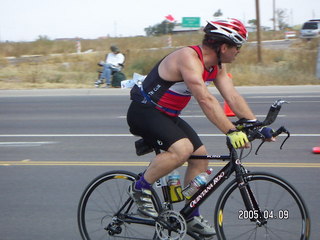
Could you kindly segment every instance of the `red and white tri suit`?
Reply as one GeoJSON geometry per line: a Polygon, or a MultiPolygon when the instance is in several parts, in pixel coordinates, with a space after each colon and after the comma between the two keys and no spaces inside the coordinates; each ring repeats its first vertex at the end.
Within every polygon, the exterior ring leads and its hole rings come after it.
{"type": "MultiPolygon", "coordinates": [[[[139,101],[144,103],[148,102],[154,104],[155,108],[165,113],[170,116],[178,116],[181,112],[186,106],[190,100],[192,95],[186,85],[183,81],[175,82],[166,81],[159,76],[158,68],[161,60],[151,71],[147,76],[143,82],[141,87],[135,85],[131,91],[131,99],[135,101],[139,101]]],[[[200,46],[188,46],[197,52],[199,58],[203,64],[204,70],[202,77],[205,82],[209,82],[214,81],[218,73],[218,68],[216,65],[209,70],[206,69],[204,65],[203,56],[200,46]]]]}

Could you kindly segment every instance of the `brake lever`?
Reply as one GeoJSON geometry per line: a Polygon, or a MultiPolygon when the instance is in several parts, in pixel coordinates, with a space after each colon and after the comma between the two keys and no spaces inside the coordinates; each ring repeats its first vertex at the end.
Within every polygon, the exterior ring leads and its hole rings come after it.
{"type": "Polygon", "coordinates": [[[258,152],[261,147],[266,141],[267,140],[262,140],[262,141],[259,145],[256,151],[255,150],[255,155],[258,155],[258,152]]]}
{"type": "Polygon", "coordinates": [[[280,148],[281,150],[284,144],[288,139],[290,136],[290,132],[283,126],[281,126],[275,133],[281,132],[279,134],[275,135],[272,136],[277,136],[282,133],[286,133],[287,135],[287,136],[284,140],[280,146],[280,148]]]}
{"type": "Polygon", "coordinates": [[[265,141],[265,136],[261,133],[258,131],[254,131],[250,133],[248,137],[248,138],[250,142],[254,140],[255,139],[262,139],[262,141],[259,145],[256,151],[255,150],[255,155],[257,155],[259,150],[265,141]]]}

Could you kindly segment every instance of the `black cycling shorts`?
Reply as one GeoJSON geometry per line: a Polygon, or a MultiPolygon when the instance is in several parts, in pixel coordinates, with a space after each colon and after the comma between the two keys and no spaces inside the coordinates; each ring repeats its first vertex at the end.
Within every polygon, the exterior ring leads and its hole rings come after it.
{"type": "Polygon", "coordinates": [[[203,144],[199,137],[192,127],[189,124],[179,117],[172,117],[165,114],[155,108],[153,104],[149,103],[144,104],[136,101],[132,101],[128,110],[127,117],[127,121],[130,128],[130,132],[135,135],[143,137],[148,144],[154,147],[167,151],[172,144],[179,140],[184,138],[188,138],[193,145],[194,151],[198,149],[203,144]]]}

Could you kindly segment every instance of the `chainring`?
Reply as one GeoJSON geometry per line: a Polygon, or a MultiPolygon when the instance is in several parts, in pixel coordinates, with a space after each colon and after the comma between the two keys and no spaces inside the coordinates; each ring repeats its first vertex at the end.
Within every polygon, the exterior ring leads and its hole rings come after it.
{"type": "Polygon", "coordinates": [[[183,240],[187,232],[187,225],[185,220],[181,214],[175,211],[171,210],[169,210],[162,212],[159,216],[157,221],[156,222],[156,232],[159,240],[183,240]]]}

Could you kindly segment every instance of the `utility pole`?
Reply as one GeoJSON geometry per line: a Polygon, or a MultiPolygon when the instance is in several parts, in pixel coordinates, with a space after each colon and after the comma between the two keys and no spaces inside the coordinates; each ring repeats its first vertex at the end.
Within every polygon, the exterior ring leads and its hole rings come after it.
{"type": "Polygon", "coordinates": [[[276,8],[275,1],[277,0],[273,0],[273,30],[276,31],[276,8]]]}
{"type": "Polygon", "coordinates": [[[255,0],[256,2],[256,19],[257,35],[257,51],[258,63],[262,63],[261,49],[261,45],[260,28],[260,15],[259,4],[259,0],[255,0]]]}

